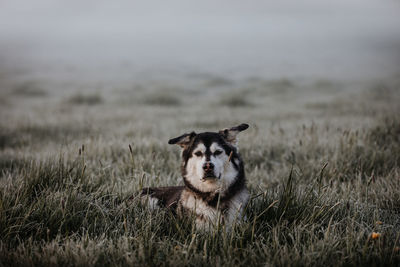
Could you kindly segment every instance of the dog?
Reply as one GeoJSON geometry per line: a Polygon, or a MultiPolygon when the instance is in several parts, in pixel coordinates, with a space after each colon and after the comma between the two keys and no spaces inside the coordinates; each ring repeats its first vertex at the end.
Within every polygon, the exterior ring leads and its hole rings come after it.
{"type": "Polygon", "coordinates": [[[191,215],[195,217],[196,228],[209,229],[219,224],[223,224],[229,228],[236,222],[240,222],[243,216],[243,212],[249,198],[249,194],[246,184],[244,165],[239,153],[237,138],[237,134],[247,129],[250,126],[246,124],[241,124],[237,126],[217,132],[187,133],[175,138],[169,140],[168,144],[174,144],[179,145],[182,149],[182,156],[181,171],[184,183],[184,186],[156,187],[144,188],[141,193],[141,198],[146,200],[152,207],[165,207],[169,209],[179,216],[184,216],[191,215]]]}

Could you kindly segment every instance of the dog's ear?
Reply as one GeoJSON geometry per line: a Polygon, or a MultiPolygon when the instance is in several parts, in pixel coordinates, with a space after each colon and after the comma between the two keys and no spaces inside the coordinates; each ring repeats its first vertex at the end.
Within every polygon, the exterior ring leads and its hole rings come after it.
{"type": "Polygon", "coordinates": [[[176,144],[182,147],[183,148],[187,147],[191,142],[196,135],[195,131],[190,133],[186,133],[178,137],[170,139],[168,142],[168,144],[176,144]]]}
{"type": "Polygon", "coordinates": [[[239,132],[246,130],[249,126],[249,125],[244,123],[237,126],[231,128],[227,128],[219,131],[219,133],[226,141],[236,147],[237,147],[237,136],[239,132]]]}

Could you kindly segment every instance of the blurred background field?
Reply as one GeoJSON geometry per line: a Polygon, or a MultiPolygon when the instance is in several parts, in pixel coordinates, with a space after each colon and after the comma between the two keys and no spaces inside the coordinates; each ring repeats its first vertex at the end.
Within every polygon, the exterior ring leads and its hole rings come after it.
{"type": "Polygon", "coordinates": [[[221,1],[204,1],[200,3],[176,1],[166,3],[118,1],[112,4],[105,1],[59,2],[41,0],[35,3],[6,1],[0,4],[0,265],[140,265],[210,264],[217,265],[394,265],[400,262],[400,176],[400,104],[400,5],[394,1],[345,1],[325,2],[304,0],[292,3],[221,1]],[[214,131],[244,122],[251,126],[240,138],[240,150],[245,163],[249,187],[255,197],[247,210],[248,221],[231,233],[218,232],[208,235],[197,233],[187,224],[177,221],[162,211],[151,212],[134,200],[126,204],[125,199],[133,195],[143,186],[181,184],[178,148],[167,145],[168,139],[189,131],[214,131]],[[373,241],[371,232],[378,232],[382,235],[373,241]]]}

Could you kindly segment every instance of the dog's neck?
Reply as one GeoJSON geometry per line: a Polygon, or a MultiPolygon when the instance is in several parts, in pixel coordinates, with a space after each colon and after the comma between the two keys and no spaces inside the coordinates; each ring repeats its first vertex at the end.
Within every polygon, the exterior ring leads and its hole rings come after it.
{"type": "MultiPolygon", "coordinates": [[[[225,190],[221,191],[219,188],[212,192],[205,192],[201,191],[196,188],[184,177],[185,189],[193,193],[204,201],[209,205],[213,207],[218,207],[218,202],[221,203],[227,202],[245,186],[245,181],[244,172],[240,172],[234,183],[233,183],[225,190]]],[[[221,209],[226,205],[220,205],[221,209]]]]}

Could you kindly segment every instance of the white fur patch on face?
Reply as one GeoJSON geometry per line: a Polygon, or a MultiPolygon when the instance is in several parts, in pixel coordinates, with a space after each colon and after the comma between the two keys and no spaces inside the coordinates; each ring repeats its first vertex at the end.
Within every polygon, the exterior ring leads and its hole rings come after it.
{"type": "Polygon", "coordinates": [[[203,180],[204,172],[202,167],[206,160],[205,155],[206,148],[204,144],[201,143],[197,145],[197,146],[193,151],[192,157],[188,160],[186,167],[186,179],[195,187],[200,190],[204,192],[211,192],[215,191],[217,187],[214,183],[210,183],[211,181],[204,182],[203,180]],[[197,151],[198,152],[202,152],[202,156],[196,156],[197,151]]]}
{"type": "Polygon", "coordinates": [[[195,154],[197,152],[202,152],[204,154],[206,150],[206,148],[204,144],[203,143],[199,143],[195,149],[193,150],[193,154],[195,154]]]}
{"type": "Polygon", "coordinates": [[[233,183],[237,175],[237,171],[229,160],[229,155],[226,154],[224,149],[223,148],[219,146],[219,144],[215,142],[211,144],[210,149],[212,153],[210,160],[214,165],[214,171],[217,177],[220,177],[220,183],[223,190],[227,188],[231,184],[233,183]],[[215,151],[219,151],[223,152],[218,155],[214,155],[215,151]]]}
{"type": "MultiPolygon", "coordinates": [[[[189,160],[188,165],[191,171],[191,175],[193,178],[198,177],[202,179],[204,174],[202,166],[206,161],[205,155],[206,149],[205,145],[201,143],[197,145],[197,146],[193,151],[192,157],[189,160]],[[201,156],[198,156],[195,154],[199,152],[201,152],[201,156]]],[[[189,177],[189,172],[188,175],[189,177]]]]}
{"type": "Polygon", "coordinates": [[[229,156],[228,156],[223,148],[214,142],[210,147],[210,151],[212,154],[210,158],[210,162],[214,165],[214,175],[219,178],[214,179],[210,179],[204,180],[203,177],[204,176],[203,165],[206,161],[205,153],[206,149],[205,145],[201,143],[194,149],[192,157],[188,160],[186,168],[186,179],[195,187],[200,190],[204,192],[210,192],[223,191],[227,189],[235,180],[237,176],[237,171],[229,160],[229,156]],[[200,156],[196,156],[196,152],[200,152],[203,154],[200,156]],[[221,151],[222,153],[213,154],[217,151],[221,151]]]}

